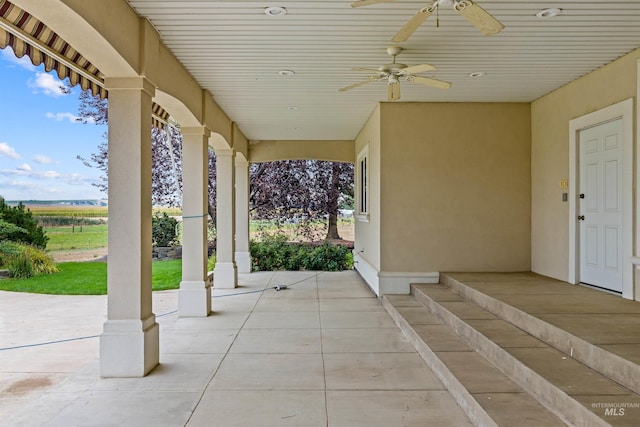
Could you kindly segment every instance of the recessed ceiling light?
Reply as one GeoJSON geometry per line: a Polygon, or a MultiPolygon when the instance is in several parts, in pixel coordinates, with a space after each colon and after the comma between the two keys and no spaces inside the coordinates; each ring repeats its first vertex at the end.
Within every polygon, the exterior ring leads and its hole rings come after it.
{"type": "Polygon", "coordinates": [[[276,16],[283,16],[287,14],[287,12],[286,8],[277,6],[273,6],[271,7],[267,7],[264,9],[264,13],[269,16],[275,17],[276,16]]]}
{"type": "Polygon", "coordinates": [[[475,78],[486,76],[484,75],[487,73],[483,72],[473,72],[468,74],[468,77],[475,78]]]}
{"type": "Polygon", "coordinates": [[[291,76],[295,75],[295,72],[291,70],[281,70],[277,73],[281,76],[291,76]]]}
{"type": "Polygon", "coordinates": [[[296,106],[287,106],[287,109],[291,111],[294,111],[300,109],[296,106]]]}
{"type": "Polygon", "coordinates": [[[541,10],[535,14],[539,18],[552,18],[557,16],[561,14],[562,13],[562,9],[558,8],[549,8],[541,10]]]}

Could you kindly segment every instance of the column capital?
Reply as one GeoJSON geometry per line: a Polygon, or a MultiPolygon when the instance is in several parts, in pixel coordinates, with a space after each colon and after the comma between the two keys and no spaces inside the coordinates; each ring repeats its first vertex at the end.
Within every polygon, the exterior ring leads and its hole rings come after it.
{"type": "Polygon", "coordinates": [[[183,136],[184,135],[193,135],[209,137],[211,136],[211,132],[210,128],[197,126],[198,127],[181,127],[180,130],[183,136]]]}
{"type": "Polygon", "coordinates": [[[155,85],[145,77],[108,77],[104,79],[105,88],[109,91],[114,90],[142,90],[149,94],[151,97],[155,97],[155,85]]]}
{"type": "Polygon", "coordinates": [[[235,164],[238,166],[248,166],[250,162],[243,157],[245,156],[236,155],[235,158],[235,164]]]}

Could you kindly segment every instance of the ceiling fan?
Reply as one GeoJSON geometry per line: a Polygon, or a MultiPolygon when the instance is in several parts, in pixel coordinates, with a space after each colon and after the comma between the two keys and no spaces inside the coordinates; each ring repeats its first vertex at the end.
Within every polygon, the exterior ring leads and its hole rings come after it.
{"type": "Polygon", "coordinates": [[[396,57],[403,49],[398,46],[387,47],[387,53],[393,58],[392,62],[382,65],[377,68],[354,68],[354,70],[361,71],[374,71],[375,73],[365,80],[340,89],[338,90],[342,92],[356,88],[369,83],[384,80],[388,80],[388,101],[394,101],[400,99],[400,80],[405,80],[410,82],[443,89],[447,89],[451,87],[451,83],[431,78],[418,76],[414,74],[435,70],[434,66],[427,64],[422,64],[410,66],[396,62],[396,57]]]}
{"type": "MultiPolygon", "coordinates": [[[[504,29],[504,25],[472,0],[434,0],[431,4],[419,10],[398,32],[391,40],[396,43],[406,41],[434,12],[437,14],[439,7],[445,7],[452,6],[454,10],[460,14],[483,33],[488,36],[496,34],[504,29]]],[[[360,0],[351,4],[352,7],[357,7],[380,3],[393,2],[397,0],[360,0]]],[[[435,26],[440,24],[438,19],[435,26]]]]}

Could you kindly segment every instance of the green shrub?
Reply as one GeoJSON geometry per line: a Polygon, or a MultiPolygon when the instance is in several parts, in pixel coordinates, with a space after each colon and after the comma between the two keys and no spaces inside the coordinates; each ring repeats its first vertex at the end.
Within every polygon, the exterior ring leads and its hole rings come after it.
{"type": "Polygon", "coordinates": [[[55,273],[59,271],[56,265],[51,256],[41,250],[33,247],[27,246],[25,249],[24,253],[27,254],[32,264],[35,275],[50,274],[55,273]]]}
{"type": "Polygon", "coordinates": [[[333,245],[326,243],[321,246],[314,248],[309,254],[306,260],[305,269],[310,270],[339,271],[351,268],[353,264],[353,259],[351,251],[346,246],[340,245],[333,245]]]}
{"type": "Polygon", "coordinates": [[[28,254],[24,251],[9,260],[6,266],[9,271],[9,276],[13,278],[26,279],[35,276],[35,271],[28,254]]]}
{"type": "Polygon", "coordinates": [[[44,249],[48,241],[48,238],[42,227],[38,225],[37,220],[33,218],[32,212],[21,203],[14,207],[7,205],[2,197],[0,197],[0,219],[1,219],[16,226],[20,229],[8,233],[4,238],[13,241],[32,245],[39,248],[44,249]]]}
{"type": "Polygon", "coordinates": [[[13,278],[25,278],[58,272],[58,268],[52,258],[43,251],[37,248],[30,246],[7,241],[4,241],[0,243],[0,265],[9,270],[9,276],[13,278]]]}
{"type": "Polygon", "coordinates": [[[177,228],[178,222],[175,218],[168,216],[166,212],[161,213],[163,214],[154,213],[152,220],[152,233],[153,245],[161,247],[166,247],[175,245],[177,242],[177,228]]]}
{"type": "Polygon", "coordinates": [[[5,267],[9,262],[13,258],[22,253],[24,249],[24,245],[14,242],[6,240],[2,240],[0,243],[0,267],[5,267]]]}
{"type": "Polygon", "coordinates": [[[207,269],[207,271],[213,271],[215,267],[216,261],[217,260],[215,252],[208,258],[207,269]]]}
{"type": "Polygon", "coordinates": [[[0,218],[0,240],[4,240],[8,238],[13,235],[26,235],[27,232],[28,231],[16,225],[6,221],[0,218]]]}
{"type": "Polygon", "coordinates": [[[353,264],[353,257],[350,249],[345,246],[326,243],[321,246],[314,246],[296,243],[288,243],[285,235],[281,234],[263,236],[262,242],[250,241],[250,251],[252,259],[252,271],[305,270],[339,271],[352,268],[353,264]]]}

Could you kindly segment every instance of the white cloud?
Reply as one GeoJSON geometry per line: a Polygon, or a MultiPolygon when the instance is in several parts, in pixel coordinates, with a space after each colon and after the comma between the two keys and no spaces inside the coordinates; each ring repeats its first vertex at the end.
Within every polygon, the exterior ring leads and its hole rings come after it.
{"type": "Polygon", "coordinates": [[[29,169],[20,168],[15,169],[8,169],[0,170],[0,174],[8,176],[20,176],[29,177],[35,179],[59,179],[64,177],[64,175],[58,172],[54,171],[32,171],[29,167],[29,169]]]}
{"type": "Polygon", "coordinates": [[[22,190],[27,190],[31,191],[33,190],[37,190],[41,187],[39,183],[23,181],[15,181],[15,180],[8,183],[8,186],[22,190]]]}
{"type": "Polygon", "coordinates": [[[8,176],[29,176],[30,172],[22,170],[16,169],[6,169],[0,171],[0,174],[8,176]]]}
{"type": "Polygon", "coordinates": [[[78,119],[80,119],[76,115],[67,112],[63,113],[55,113],[47,112],[45,115],[47,118],[55,120],[61,122],[59,121],[67,120],[72,123],[79,123],[78,119]]]}
{"type": "Polygon", "coordinates": [[[9,157],[14,159],[18,159],[22,157],[17,153],[13,147],[4,142],[3,142],[1,143],[0,144],[0,157],[5,156],[5,157],[9,157]]]}
{"type": "Polygon", "coordinates": [[[87,176],[75,173],[70,174],[65,176],[65,181],[68,185],[81,186],[85,186],[90,185],[99,181],[99,179],[95,177],[87,176]]]}
{"type": "Polygon", "coordinates": [[[30,71],[34,71],[35,73],[36,68],[31,62],[30,58],[26,55],[20,58],[16,57],[10,46],[0,51],[2,59],[3,59],[13,64],[17,65],[30,71]]]}
{"type": "Polygon", "coordinates": [[[100,182],[100,178],[81,174],[74,172],[60,172],[53,170],[38,171],[26,162],[12,169],[0,169],[0,186],[3,190],[3,195],[10,200],[24,199],[27,193],[29,198],[49,198],[54,194],[64,198],[91,198],[96,197],[96,190],[90,184],[100,182]]]}
{"type": "Polygon", "coordinates": [[[37,72],[36,75],[35,80],[29,80],[28,86],[33,89],[37,92],[41,91],[45,94],[49,96],[56,97],[67,95],[69,94],[68,90],[65,88],[64,84],[52,75],[50,74],[37,72]]]}
{"type": "Polygon", "coordinates": [[[53,162],[52,159],[47,156],[43,155],[37,155],[36,157],[35,155],[34,161],[39,164],[49,164],[53,162]]]}
{"type": "Polygon", "coordinates": [[[37,178],[56,179],[62,177],[62,174],[59,173],[55,171],[45,171],[43,172],[36,172],[32,175],[37,178]]]}

